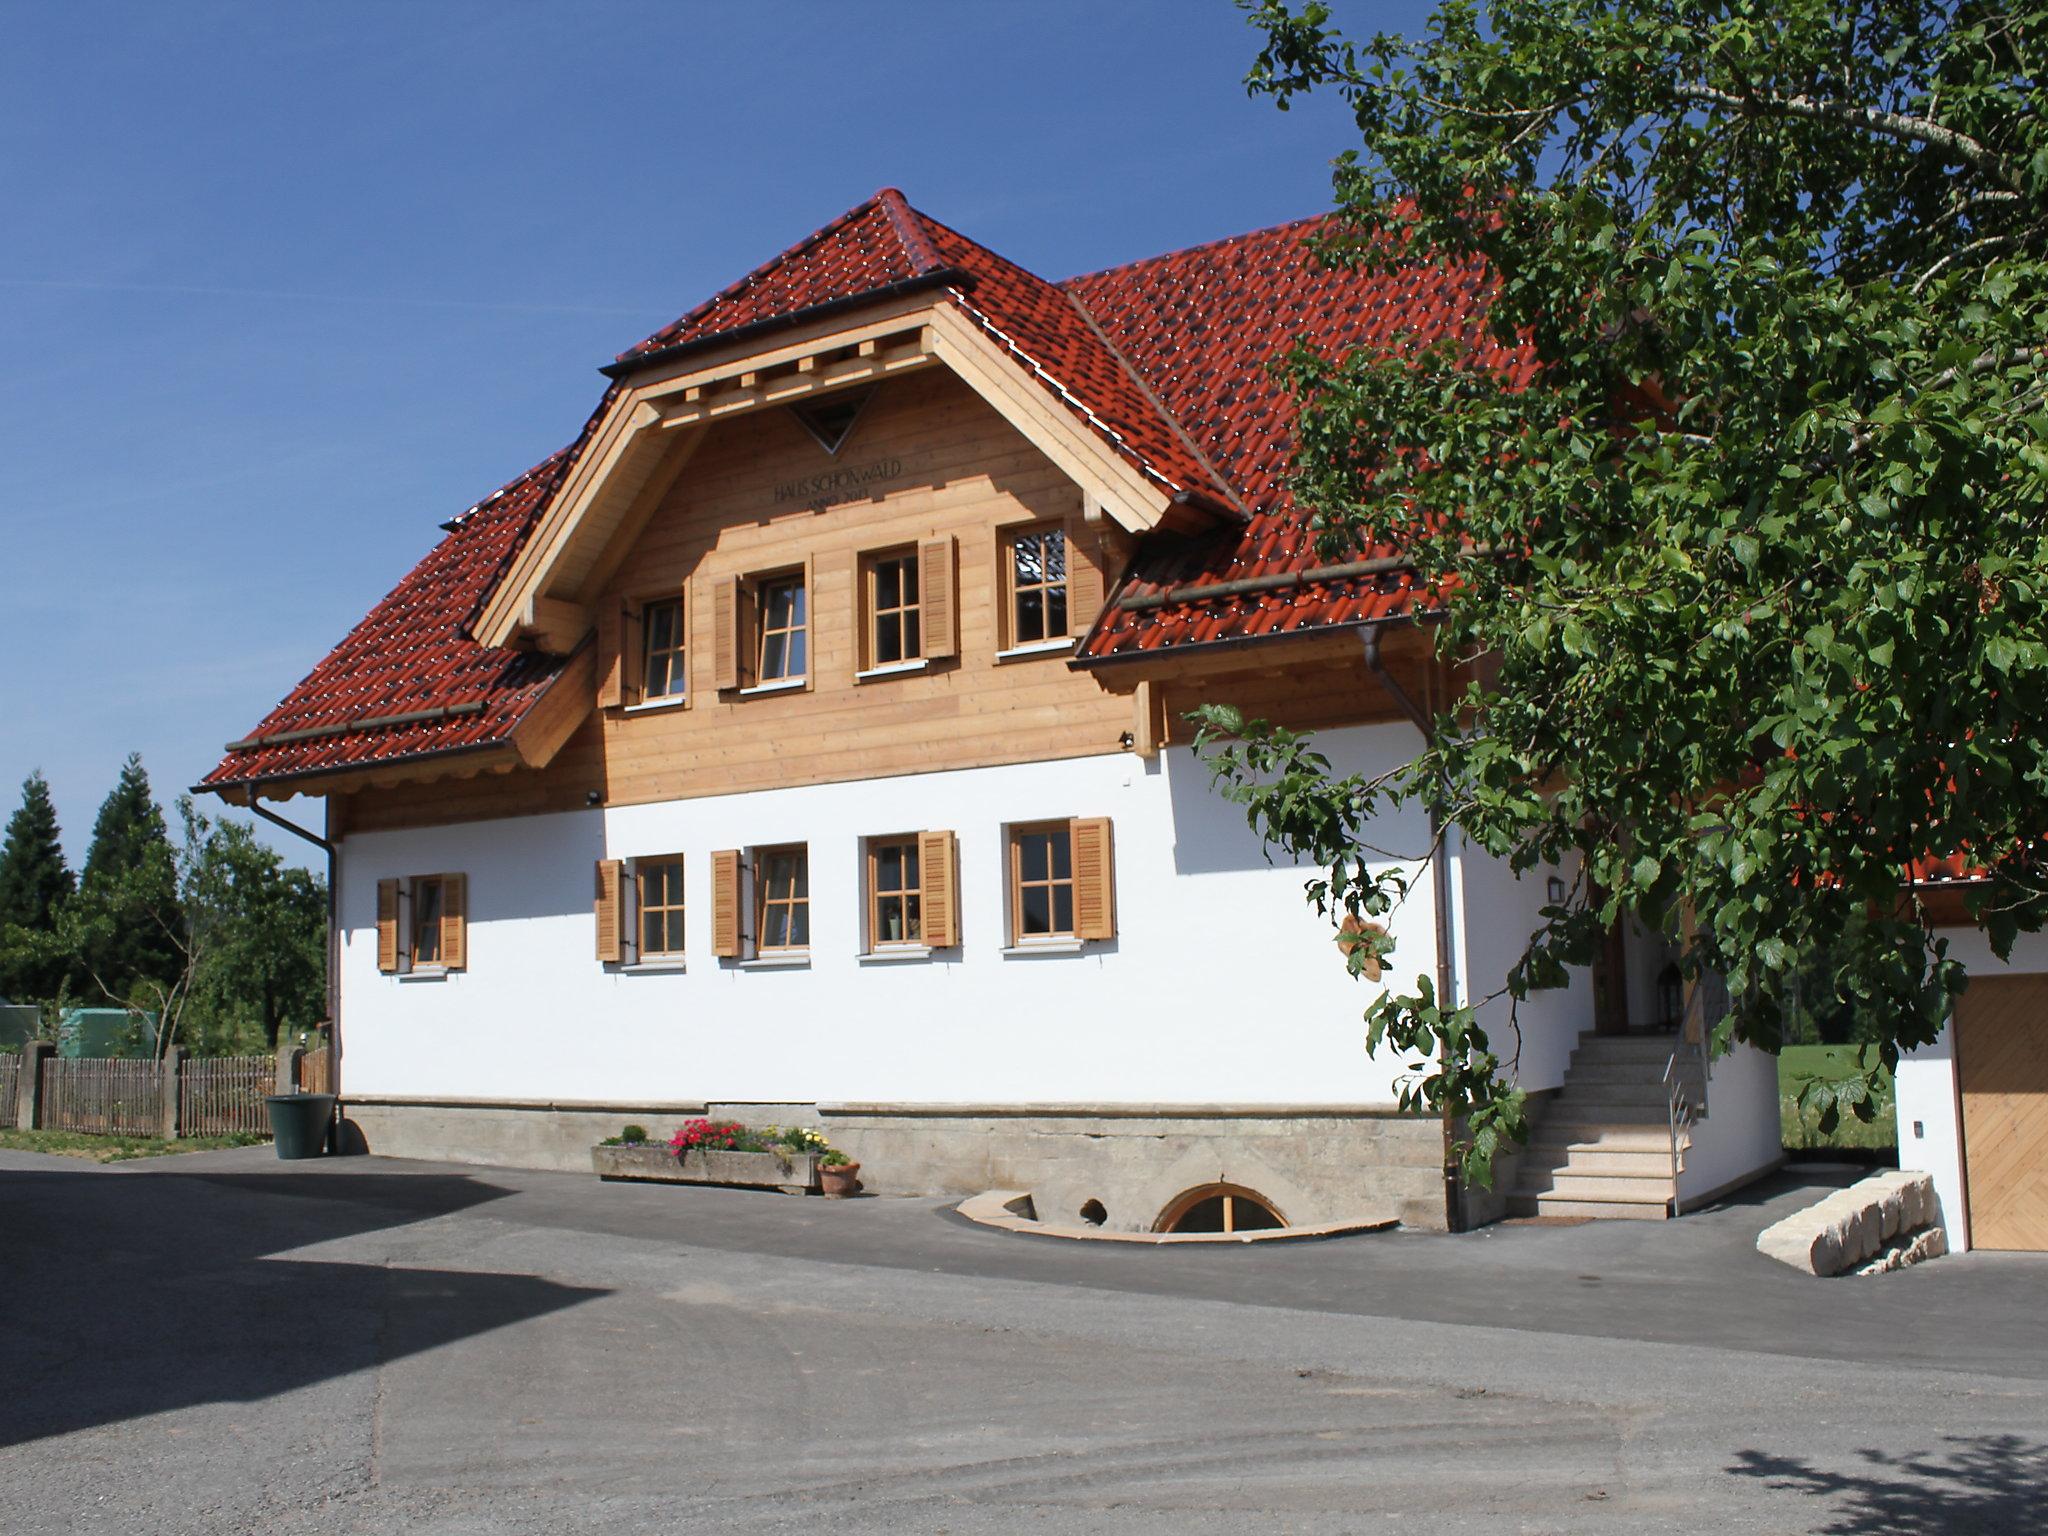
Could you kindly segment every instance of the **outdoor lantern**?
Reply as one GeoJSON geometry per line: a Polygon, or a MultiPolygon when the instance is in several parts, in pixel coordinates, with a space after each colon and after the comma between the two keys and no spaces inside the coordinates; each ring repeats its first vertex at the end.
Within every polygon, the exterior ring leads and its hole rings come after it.
{"type": "Polygon", "coordinates": [[[1683,1005],[1683,984],[1679,967],[1674,963],[1667,965],[1659,975],[1657,983],[1657,993],[1660,1016],[1668,1026],[1674,1026],[1680,1021],[1683,1005]]]}

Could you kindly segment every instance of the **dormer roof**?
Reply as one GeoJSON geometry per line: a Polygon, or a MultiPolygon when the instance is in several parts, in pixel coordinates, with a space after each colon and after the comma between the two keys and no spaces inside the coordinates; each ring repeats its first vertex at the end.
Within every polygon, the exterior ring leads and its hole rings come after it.
{"type": "Polygon", "coordinates": [[[447,537],[250,735],[232,746],[202,788],[319,786],[323,776],[461,751],[543,762],[558,729],[531,723],[533,709],[570,664],[565,658],[480,642],[474,632],[511,583],[549,553],[548,540],[601,454],[625,452],[607,439],[639,388],[713,361],[766,353],[836,317],[921,313],[940,358],[1002,374],[976,387],[1032,394],[1036,412],[1123,477],[1123,509],[1149,498],[1162,512],[1128,520],[1142,535],[1130,571],[1082,645],[1076,665],[1104,665],[1166,651],[1403,617],[1416,599],[1403,573],[1323,565],[1287,488],[1294,407],[1269,365],[1299,339],[1333,354],[1364,344],[1420,346],[1452,334],[1471,337],[1479,364],[1525,377],[1532,365],[1525,349],[1502,348],[1481,334],[1489,283],[1481,268],[1423,265],[1381,276],[1319,266],[1305,242],[1328,227],[1326,215],[1051,283],[915,209],[886,187],[638,343],[603,370],[613,381],[579,440],[449,523],[447,537]]]}

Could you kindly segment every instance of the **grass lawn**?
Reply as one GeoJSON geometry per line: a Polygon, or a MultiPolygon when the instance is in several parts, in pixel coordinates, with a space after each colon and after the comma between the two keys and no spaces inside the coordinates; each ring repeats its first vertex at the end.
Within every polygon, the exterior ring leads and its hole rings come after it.
{"type": "Polygon", "coordinates": [[[249,1145],[269,1141],[269,1136],[249,1133],[170,1140],[155,1138],[89,1135],[59,1131],[0,1129],[0,1150],[28,1151],[83,1158],[101,1163],[249,1145]]]}
{"type": "Polygon", "coordinates": [[[1830,1079],[1848,1076],[1858,1070],[1858,1046],[1796,1045],[1783,1048],[1778,1061],[1783,1147],[1792,1151],[1827,1149],[1891,1150],[1896,1148],[1895,1094],[1890,1073],[1883,1074],[1877,1093],[1875,1119],[1866,1124],[1844,1114],[1831,1136],[1823,1136],[1810,1119],[1802,1122],[1796,1103],[1804,1082],[1816,1077],[1830,1079]]]}

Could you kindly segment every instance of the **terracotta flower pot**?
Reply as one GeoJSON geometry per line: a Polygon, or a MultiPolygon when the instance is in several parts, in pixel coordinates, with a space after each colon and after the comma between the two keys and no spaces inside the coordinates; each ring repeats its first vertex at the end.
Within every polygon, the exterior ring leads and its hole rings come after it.
{"type": "Polygon", "coordinates": [[[859,1174],[860,1166],[857,1162],[834,1166],[821,1166],[818,1171],[822,1194],[829,1198],[844,1198],[852,1196],[860,1187],[859,1174]]]}

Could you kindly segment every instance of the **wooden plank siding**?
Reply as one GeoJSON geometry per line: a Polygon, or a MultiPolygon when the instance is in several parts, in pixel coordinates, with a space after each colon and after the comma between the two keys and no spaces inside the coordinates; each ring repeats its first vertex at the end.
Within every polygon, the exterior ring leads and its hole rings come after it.
{"type": "MultiPolygon", "coordinates": [[[[1070,592],[1112,588],[1129,543],[1084,518],[1080,488],[956,377],[940,368],[883,383],[834,458],[787,411],[767,410],[715,426],[590,602],[600,616],[655,597],[684,594],[689,707],[641,711],[596,708],[546,768],[362,789],[346,797],[340,821],[353,833],[579,809],[597,798],[612,805],[1112,753],[1134,725],[1133,693],[1142,677],[1159,677],[1152,706],[1168,744],[1185,744],[1193,730],[1179,716],[1200,701],[1221,701],[1305,729],[1399,718],[1347,631],[1171,661],[1165,671],[1126,667],[1091,673],[1069,668],[1067,651],[1002,659],[1002,533],[1022,525],[1054,522],[1069,532],[1070,592]],[[955,579],[945,633],[957,643],[925,669],[862,680],[862,556],[888,549],[925,549],[950,538],[955,579]],[[749,696],[721,687],[720,593],[733,581],[809,565],[807,688],[749,696]],[[778,487],[836,471],[870,472],[893,461],[897,468],[820,506],[777,498],[778,487]],[[1100,576],[1074,569],[1084,560],[1100,565],[1100,576]]],[[[1388,661],[1418,698],[1425,694],[1416,633],[1409,629],[1388,644],[1388,661]]],[[[1076,609],[1069,626],[1078,638],[1095,615],[1076,609]]],[[[612,675],[611,658],[597,656],[596,675],[612,675]]]]}

